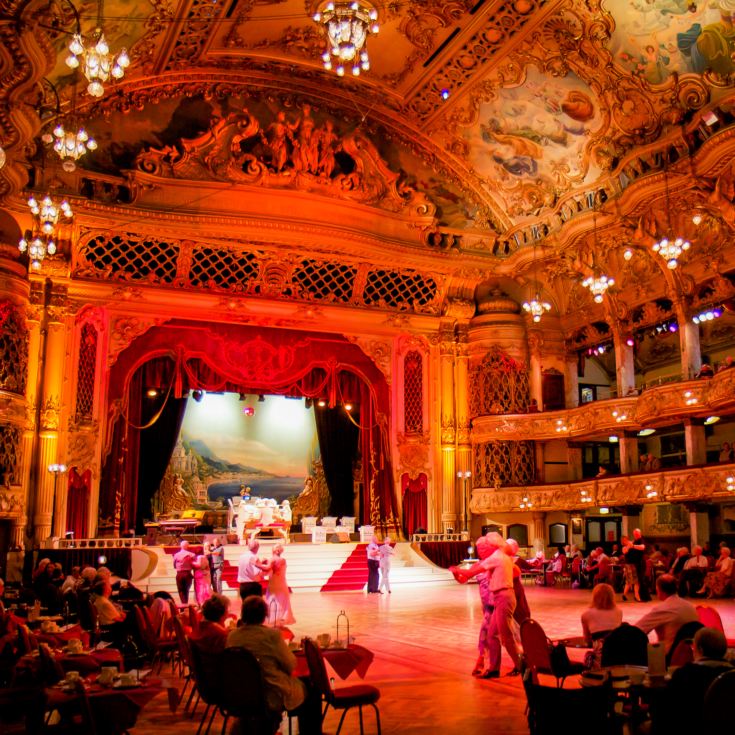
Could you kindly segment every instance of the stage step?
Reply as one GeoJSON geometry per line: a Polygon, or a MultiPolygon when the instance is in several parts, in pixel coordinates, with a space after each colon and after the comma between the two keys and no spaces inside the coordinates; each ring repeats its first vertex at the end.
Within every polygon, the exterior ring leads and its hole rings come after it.
{"type": "MultiPolygon", "coordinates": [[[[293,543],[285,546],[284,558],[288,561],[287,578],[292,590],[321,590],[328,585],[327,591],[361,590],[365,588],[367,577],[367,563],[363,543],[329,543],[323,544],[293,543]],[[333,576],[339,571],[339,580],[333,576]]],[[[455,582],[448,571],[435,566],[414,552],[408,542],[396,543],[391,570],[391,584],[393,588],[442,585],[455,582]]],[[[173,566],[173,549],[152,546],[148,548],[158,556],[158,565],[149,577],[136,581],[136,585],[150,594],[160,590],[176,595],[175,574],[173,566]]],[[[225,547],[225,567],[223,591],[227,596],[235,597],[239,591],[236,581],[238,559],[245,549],[241,546],[229,545],[225,547]]],[[[258,554],[263,559],[271,556],[271,548],[276,542],[262,540],[258,554]]]]}

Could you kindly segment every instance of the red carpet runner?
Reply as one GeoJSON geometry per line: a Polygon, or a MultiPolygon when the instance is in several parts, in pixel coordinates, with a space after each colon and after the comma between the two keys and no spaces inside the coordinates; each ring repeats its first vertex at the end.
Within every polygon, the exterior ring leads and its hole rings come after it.
{"type": "Polygon", "coordinates": [[[322,592],[327,591],[355,591],[362,590],[366,585],[368,576],[366,550],[367,544],[358,544],[355,549],[351,554],[343,563],[340,568],[334,571],[329,579],[321,589],[322,592]]]}

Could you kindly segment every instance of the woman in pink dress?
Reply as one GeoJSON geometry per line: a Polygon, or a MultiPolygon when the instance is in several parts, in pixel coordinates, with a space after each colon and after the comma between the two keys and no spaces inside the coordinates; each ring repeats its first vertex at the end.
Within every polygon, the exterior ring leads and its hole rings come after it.
{"type": "Polygon", "coordinates": [[[202,605],[211,595],[212,590],[211,585],[211,577],[208,559],[203,550],[193,563],[194,577],[195,597],[198,605],[202,605]]]}
{"type": "Polygon", "coordinates": [[[278,544],[273,549],[269,569],[269,576],[268,585],[265,597],[269,612],[268,618],[271,625],[276,626],[283,626],[292,624],[296,622],[291,609],[290,592],[286,578],[286,561],[281,557],[284,550],[282,545],[278,544]]]}

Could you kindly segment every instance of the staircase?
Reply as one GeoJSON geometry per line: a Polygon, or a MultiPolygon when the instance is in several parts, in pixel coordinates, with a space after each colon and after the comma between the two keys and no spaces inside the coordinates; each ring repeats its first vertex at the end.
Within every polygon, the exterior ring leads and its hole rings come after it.
{"type": "MultiPolygon", "coordinates": [[[[288,565],[287,572],[288,583],[293,590],[358,591],[364,589],[367,581],[366,545],[357,543],[323,544],[296,543],[286,545],[284,555],[288,565]]],[[[391,585],[393,589],[454,583],[451,573],[432,564],[414,552],[408,542],[396,543],[391,570],[391,585]]],[[[135,581],[136,586],[151,594],[162,589],[176,597],[175,573],[173,566],[173,553],[177,552],[177,547],[147,547],[158,556],[158,563],[150,575],[135,581]]],[[[236,597],[238,593],[237,574],[237,562],[245,547],[230,545],[225,547],[225,565],[223,573],[223,591],[227,596],[236,597]]],[[[259,557],[270,557],[270,548],[276,543],[263,540],[260,544],[259,557]]]]}

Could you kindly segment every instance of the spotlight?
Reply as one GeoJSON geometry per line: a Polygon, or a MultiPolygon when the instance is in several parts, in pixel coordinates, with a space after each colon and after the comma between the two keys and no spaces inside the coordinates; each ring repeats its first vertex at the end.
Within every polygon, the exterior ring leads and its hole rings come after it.
{"type": "Polygon", "coordinates": [[[671,324],[670,322],[668,329],[670,333],[674,333],[678,332],[678,325],[676,322],[672,322],[671,324]]]}
{"type": "Polygon", "coordinates": [[[631,337],[630,337],[626,339],[626,345],[630,347],[633,347],[635,343],[634,344],[634,339],[631,337]]]}
{"type": "Polygon", "coordinates": [[[192,398],[197,402],[201,402],[205,393],[201,390],[192,390],[192,398]]]}
{"type": "Polygon", "coordinates": [[[318,401],[317,405],[322,408],[327,406],[325,405],[327,405],[325,400],[322,399],[318,401]]]}
{"type": "Polygon", "coordinates": [[[443,100],[447,100],[448,99],[450,95],[450,91],[448,89],[444,88],[443,90],[442,88],[440,95],[443,100]]]}
{"type": "Polygon", "coordinates": [[[351,403],[345,403],[344,406],[345,410],[348,411],[348,412],[352,410],[353,406],[351,403]]]}
{"type": "Polygon", "coordinates": [[[719,416],[710,416],[705,419],[704,424],[705,425],[712,425],[718,422],[719,422],[720,418],[719,416]]]}
{"type": "Polygon", "coordinates": [[[98,556],[97,561],[99,565],[103,565],[107,563],[107,557],[103,554],[102,554],[98,556]]]}
{"type": "Polygon", "coordinates": [[[156,397],[158,393],[156,389],[152,388],[147,390],[146,395],[150,398],[154,398],[156,397]]]}
{"type": "Polygon", "coordinates": [[[600,514],[601,514],[605,515],[610,513],[610,509],[607,507],[603,507],[605,506],[599,508],[601,509],[599,510],[600,514]]]}

